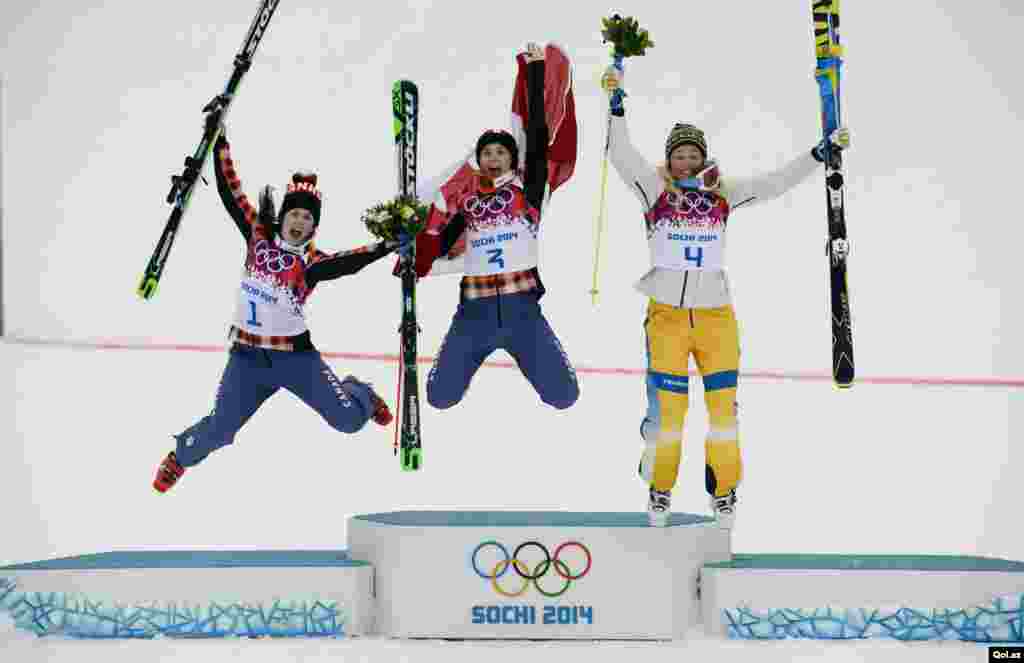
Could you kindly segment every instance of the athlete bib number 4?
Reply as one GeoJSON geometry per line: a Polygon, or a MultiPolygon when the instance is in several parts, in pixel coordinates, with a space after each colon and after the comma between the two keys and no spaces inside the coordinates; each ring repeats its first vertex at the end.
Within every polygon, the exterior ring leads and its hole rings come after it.
{"type": "Polygon", "coordinates": [[[652,224],[649,233],[649,245],[652,264],[656,267],[678,271],[687,270],[716,270],[724,268],[725,224],[727,210],[718,204],[715,196],[699,191],[667,192],[660,197],[657,205],[647,214],[652,224]]]}
{"type": "Polygon", "coordinates": [[[652,262],[654,266],[677,271],[688,270],[713,270],[722,269],[724,262],[724,234],[720,229],[695,228],[661,228],[651,240],[652,262]]]}

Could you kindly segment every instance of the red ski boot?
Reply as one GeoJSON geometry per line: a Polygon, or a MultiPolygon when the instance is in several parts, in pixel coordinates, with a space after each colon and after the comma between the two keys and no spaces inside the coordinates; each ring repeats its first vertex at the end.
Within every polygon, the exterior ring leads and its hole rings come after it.
{"type": "Polygon", "coordinates": [[[153,486],[159,493],[166,493],[169,489],[173,487],[178,480],[186,471],[177,461],[175,452],[171,451],[162,462],[157,471],[157,475],[153,482],[153,486]]]}
{"type": "Polygon", "coordinates": [[[365,387],[369,393],[373,409],[371,416],[375,423],[381,426],[386,426],[390,424],[394,418],[390,410],[384,401],[375,391],[370,384],[361,381],[350,374],[343,379],[342,384],[351,383],[365,387]]]}
{"type": "Polygon", "coordinates": [[[380,426],[387,426],[392,422],[394,418],[387,404],[371,389],[371,396],[374,406],[374,411],[371,418],[380,426]]]}

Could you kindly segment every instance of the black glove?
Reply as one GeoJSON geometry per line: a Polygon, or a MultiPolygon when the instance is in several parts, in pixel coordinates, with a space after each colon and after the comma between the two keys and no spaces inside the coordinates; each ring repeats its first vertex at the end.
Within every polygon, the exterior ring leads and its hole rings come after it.
{"type": "Polygon", "coordinates": [[[259,222],[263,225],[269,227],[276,223],[276,207],[273,195],[273,187],[266,185],[261,191],[259,198],[259,222]]]}

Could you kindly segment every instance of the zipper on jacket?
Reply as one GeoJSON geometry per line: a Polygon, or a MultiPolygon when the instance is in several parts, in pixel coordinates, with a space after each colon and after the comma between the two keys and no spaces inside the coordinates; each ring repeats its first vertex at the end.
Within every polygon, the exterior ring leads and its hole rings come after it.
{"type": "Polygon", "coordinates": [[[634,184],[639,191],[644,200],[646,209],[649,211],[651,206],[649,199],[646,193],[639,182],[640,181],[634,180],[634,184]]]}
{"type": "Polygon", "coordinates": [[[679,307],[682,308],[684,307],[684,303],[688,280],[689,270],[685,270],[684,273],[684,282],[681,294],[679,307]]]}
{"type": "Polygon", "coordinates": [[[695,328],[694,317],[693,309],[691,307],[689,310],[689,317],[691,329],[695,328]]]}

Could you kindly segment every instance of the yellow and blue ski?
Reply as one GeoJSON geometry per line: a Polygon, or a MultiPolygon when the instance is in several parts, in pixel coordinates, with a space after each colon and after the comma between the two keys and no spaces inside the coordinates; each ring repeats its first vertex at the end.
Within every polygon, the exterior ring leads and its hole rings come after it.
{"type": "Polygon", "coordinates": [[[844,204],[844,175],[841,150],[835,148],[830,140],[833,134],[841,125],[841,74],[843,62],[843,50],[839,34],[840,21],[838,0],[812,0],[812,8],[816,63],[815,75],[821,99],[821,120],[825,147],[826,193],[826,205],[828,225],[828,239],[826,249],[830,273],[833,362],[832,369],[834,383],[841,388],[849,388],[854,382],[854,363],[851,314],[847,278],[847,261],[850,247],[847,235],[844,204]]]}

